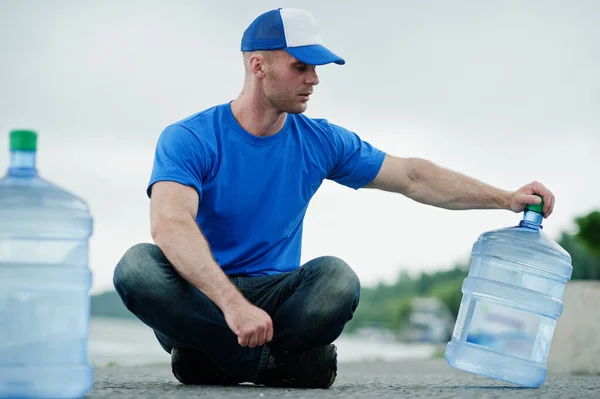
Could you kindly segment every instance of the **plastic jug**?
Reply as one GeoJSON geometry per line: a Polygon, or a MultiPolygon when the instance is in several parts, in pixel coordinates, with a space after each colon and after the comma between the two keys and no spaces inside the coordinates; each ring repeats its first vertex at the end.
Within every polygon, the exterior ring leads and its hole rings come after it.
{"type": "Polygon", "coordinates": [[[88,242],[92,232],[93,221],[86,203],[72,194],[43,179],[38,175],[36,167],[37,133],[33,131],[15,130],[10,133],[10,165],[6,174],[0,181],[0,397],[71,398],[84,396],[92,386],[93,378],[92,368],[88,360],[88,334],[90,311],[91,272],[88,267],[88,242]]]}
{"type": "Polygon", "coordinates": [[[483,233],[473,245],[470,268],[462,287],[463,296],[452,337],[446,347],[445,356],[448,363],[455,368],[527,387],[538,387],[545,381],[547,372],[546,363],[556,323],[563,310],[562,300],[566,284],[572,274],[571,256],[560,246],[542,231],[543,204],[526,206],[520,225],[483,233]]]}

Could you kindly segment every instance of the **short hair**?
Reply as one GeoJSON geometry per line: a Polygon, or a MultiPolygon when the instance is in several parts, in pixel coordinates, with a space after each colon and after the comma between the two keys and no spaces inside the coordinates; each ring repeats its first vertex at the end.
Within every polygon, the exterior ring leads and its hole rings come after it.
{"type": "Polygon", "coordinates": [[[252,55],[260,55],[264,58],[267,63],[269,63],[273,60],[274,56],[274,52],[272,51],[260,50],[256,51],[246,52],[243,52],[243,61],[246,72],[250,72],[250,68],[249,61],[252,55]]]}

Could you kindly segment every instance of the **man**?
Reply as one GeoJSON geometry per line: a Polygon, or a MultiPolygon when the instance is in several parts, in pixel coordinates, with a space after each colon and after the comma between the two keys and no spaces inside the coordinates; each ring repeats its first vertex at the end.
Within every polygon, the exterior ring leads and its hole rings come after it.
{"type": "Polygon", "coordinates": [[[504,191],[422,160],[393,157],[361,140],[356,134],[327,121],[302,115],[319,80],[314,66],[332,63],[344,64],[344,60],[324,47],[314,20],[308,12],[295,9],[277,9],[258,16],[244,32],[241,45],[246,72],[243,90],[232,102],[211,108],[165,128],[159,139],[147,193],[151,200],[151,230],[155,244],[137,244],[127,251],[115,269],[114,284],[127,308],[153,329],[161,346],[171,354],[173,374],[183,384],[233,384],[248,382],[273,386],[328,388],[335,380],[337,370],[335,342],[358,305],[360,285],[357,276],[345,262],[335,257],[320,257],[300,266],[302,223],[309,201],[325,178],[355,189],[367,187],[400,193],[418,202],[448,209],[496,208],[520,212],[543,196],[545,217],[551,215],[555,196],[540,183],[531,183],[514,192],[504,191]]]}

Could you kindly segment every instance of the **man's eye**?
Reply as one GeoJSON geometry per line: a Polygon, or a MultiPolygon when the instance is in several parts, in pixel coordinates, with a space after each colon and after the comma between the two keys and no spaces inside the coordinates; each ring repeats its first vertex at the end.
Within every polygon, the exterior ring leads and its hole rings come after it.
{"type": "Polygon", "coordinates": [[[307,69],[307,65],[305,64],[298,64],[296,65],[296,69],[297,69],[301,71],[303,71],[307,69]]]}

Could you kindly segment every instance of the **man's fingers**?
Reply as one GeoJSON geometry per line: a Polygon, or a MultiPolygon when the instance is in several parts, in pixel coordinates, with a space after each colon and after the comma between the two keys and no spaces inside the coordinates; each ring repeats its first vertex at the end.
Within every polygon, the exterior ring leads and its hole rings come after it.
{"type": "Polygon", "coordinates": [[[257,347],[255,346],[260,345],[259,340],[260,342],[259,334],[258,332],[254,332],[250,337],[248,344],[249,347],[252,348],[257,347]]]}
{"type": "Polygon", "coordinates": [[[534,195],[525,194],[521,193],[517,198],[519,210],[524,210],[525,206],[529,204],[534,205],[539,204],[541,200],[538,196],[534,195]]]}
{"type": "Polygon", "coordinates": [[[544,204],[543,209],[544,217],[548,217],[552,212],[554,205],[555,198],[551,191],[546,188],[543,184],[538,182],[534,182],[533,185],[535,194],[539,195],[543,197],[544,204]]]}
{"type": "Polygon", "coordinates": [[[543,198],[545,205],[549,204],[552,202],[552,198],[553,196],[550,190],[547,189],[543,184],[538,182],[534,182],[533,185],[534,193],[543,197],[543,198]]]}
{"type": "Polygon", "coordinates": [[[535,195],[528,195],[526,199],[526,203],[529,204],[534,204],[532,205],[540,204],[542,200],[539,196],[535,195]]]}
{"type": "Polygon", "coordinates": [[[254,335],[255,341],[251,342],[255,342],[255,346],[261,346],[265,344],[269,341],[268,337],[269,335],[269,331],[268,326],[264,326],[264,327],[257,329],[256,333],[254,335]]]}
{"type": "Polygon", "coordinates": [[[254,308],[252,313],[247,315],[246,319],[239,324],[244,326],[240,328],[237,334],[238,338],[238,343],[242,346],[247,346],[252,348],[263,345],[273,339],[273,329],[272,320],[268,314],[259,308],[254,308]]]}
{"type": "Polygon", "coordinates": [[[266,339],[266,330],[262,328],[259,337],[259,341],[258,345],[260,346],[265,344],[267,342],[266,339]]]}
{"type": "Polygon", "coordinates": [[[547,217],[549,214],[552,204],[552,200],[551,196],[548,196],[544,198],[544,203],[543,212],[545,217],[547,217]]]}
{"type": "MultiPolygon", "coordinates": [[[[266,339],[269,337],[269,332],[264,328],[256,328],[252,333],[248,333],[238,336],[238,343],[242,346],[246,346],[251,348],[264,345],[266,342],[271,341],[266,339]]],[[[270,336],[272,337],[272,332],[270,336]]]]}
{"type": "Polygon", "coordinates": [[[552,214],[554,208],[555,202],[555,198],[552,194],[549,204],[547,206],[547,210],[544,211],[544,215],[546,218],[552,214]]]}

